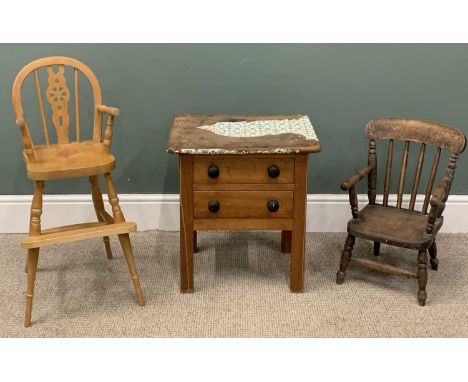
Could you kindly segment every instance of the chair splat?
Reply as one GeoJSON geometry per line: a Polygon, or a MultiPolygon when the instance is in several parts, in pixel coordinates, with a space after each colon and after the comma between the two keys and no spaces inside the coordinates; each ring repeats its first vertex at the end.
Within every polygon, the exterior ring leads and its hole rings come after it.
{"type": "Polygon", "coordinates": [[[47,67],[48,76],[48,83],[49,85],[46,91],[46,96],[52,110],[52,121],[56,129],[57,135],[57,140],[59,144],[69,143],[68,133],[69,121],[68,103],[70,98],[70,92],[66,82],[64,65],[58,65],[58,70],[56,73],[51,65],[47,67]]]}

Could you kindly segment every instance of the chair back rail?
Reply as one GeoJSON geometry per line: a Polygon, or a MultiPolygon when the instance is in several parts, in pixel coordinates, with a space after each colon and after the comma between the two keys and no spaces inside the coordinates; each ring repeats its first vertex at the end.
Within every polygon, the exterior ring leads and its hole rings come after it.
{"type": "MultiPolygon", "coordinates": [[[[427,121],[392,118],[386,118],[369,121],[365,129],[366,136],[369,140],[369,150],[368,163],[374,165],[375,170],[369,174],[369,204],[375,204],[375,188],[377,167],[376,140],[388,140],[387,155],[384,180],[383,206],[388,206],[393,162],[394,140],[404,141],[404,146],[398,183],[396,207],[402,209],[402,204],[408,165],[409,151],[414,144],[419,144],[419,152],[416,165],[414,178],[412,182],[411,193],[408,210],[414,211],[424,165],[427,145],[432,145],[436,147],[436,152],[432,164],[425,193],[424,201],[422,207],[422,212],[427,215],[439,163],[442,149],[447,150],[452,154],[446,171],[444,175],[444,181],[450,183],[446,186],[450,189],[459,153],[464,151],[466,143],[466,138],[460,131],[447,125],[427,121]]],[[[434,218],[440,217],[444,207],[443,206],[432,212],[434,218]]]]}
{"type": "Polygon", "coordinates": [[[12,89],[12,100],[14,112],[18,121],[23,122],[23,142],[26,140],[25,148],[29,146],[34,148],[28,124],[25,120],[22,102],[22,87],[25,80],[29,75],[33,74],[39,106],[45,145],[51,144],[49,127],[46,116],[44,101],[44,94],[52,114],[51,121],[57,135],[57,144],[65,144],[70,142],[69,133],[70,117],[68,108],[70,99],[74,97],[76,142],[80,142],[81,138],[80,121],[79,88],[79,75],[80,71],[89,81],[93,95],[94,108],[92,141],[96,143],[101,142],[102,128],[102,112],[96,107],[102,104],[102,95],[98,80],[89,67],[77,60],[69,57],[54,56],[41,58],[28,64],[19,72],[14,81],[12,89]],[[65,67],[73,68],[74,95],[72,96],[66,82],[65,67]],[[44,68],[47,74],[47,86],[43,89],[41,85],[40,70],[44,68]]]}

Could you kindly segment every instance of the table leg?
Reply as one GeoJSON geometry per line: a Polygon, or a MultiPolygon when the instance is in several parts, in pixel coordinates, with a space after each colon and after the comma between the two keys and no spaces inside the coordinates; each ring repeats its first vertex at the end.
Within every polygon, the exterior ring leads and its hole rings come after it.
{"type": "Polygon", "coordinates": [[[284,253],[291,253],[291,245],[292,231],[282,231],[281,234],[281,252],[284,253]]]}
{"type": "Polygon", "coordinates": [[[194,288],[193,275],[194,271],[193,266],[194,238],[193,221],[193,159],[191,156],[181,155],[179,163],[180,181],[180,288],[182,293],[188,293],[193,292],[194,288]]]}
{"type": "Polygon", "coordinates": [[[197,239],[197,231],[193,231],[193,249],[194,253],[197,253],[198,252],[197,239]]]}
{"type": "Polygon", "coordinates": [[[307,184],[307,164],[308,156],[305,154],[299,154],[295,156],[295,184],[294,195],[293,218],[293,225],[291,249],[291,253],[290,288],[291,292],[303,292],[304,286],[304,270],[305,236],[306,208],[307,184]]]}

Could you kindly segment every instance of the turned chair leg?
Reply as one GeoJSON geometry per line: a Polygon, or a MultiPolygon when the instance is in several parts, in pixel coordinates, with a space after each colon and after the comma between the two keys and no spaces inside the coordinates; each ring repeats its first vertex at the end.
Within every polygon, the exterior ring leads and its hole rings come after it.
{"type": "MultiPolygon", "coordinates": [[[[92,191],[92,195],[93,203],[96,215],[99,222],[103,222],[107,220],[105,220],[104,215],[106,214],[102,195],[98,182],[98,176],[90,176],[89,181],[91,185],[92,191]]],[[[110,243],[110,238],[106,235],[103,240],[105,247],[107,257],[109,260],[113,258],[112,251],[110,243]]]]}
{"type": "Polygon", "coordinates": [[[431,268],[436,271],[438,270],[437,248],[437,247],[435,240],[429,249],[430,261],[431,268]]]}
{"type": "Polygon", "coordinates": [[[32,309],[34,290],[35,280],[37,268],[39,252],[39,248],[28,249],[27,264],[27,281],[26,300],[25,313],[24,326],[27,327],[31,326],[32,320],[32,309]]]}
{"type": "Polygon", "coordinates": [[[381,243],[379,242],[374,242],[374,247],[373,252],[374,256],[379,256],[380,254],[380,249],[381,243]]]}
{"type": "MultiPolygon", "coordinates": [[[[130,239],[129,234],[120,234],[118,236],[125,258],[127,262],[135,290],[136,298],[139,305],[144,306],[145,302],[137,273],[130,239]]],[[[112,207],[113,219],[115,223],[122,223],[126,221],[119,205],[119,199],[112,180],[110,173],[103,174],[104,175],[110,203],[112,207]]]]}
{"type": "Polygon", "coordinates": [[[137,301],[140,306],[144,306],[145,302],[137,273],[131,244],[129,234],[122,234],[118,236],[125,258],[127,262],[128,266],[134,286],[137,301]]]}
{"type": "Polygon", "coordinates": [[[427,250],[420,250],[418,254],[418,267],[417,276],[419,289],[417,297],[418,297],[418,302],[420,306],[424,306],[426,302],[427,296],[426,290],[427,278],[427,250]]]}
{"type": "Polygon", "coordinates": [[[337,271],[336,280],[337,285],[341,285],[344,281],[346,274],[346,270],[348,265],[351,258],[353,248],[355,241],[355,236],[348,234],[341,257],[340,266],[338,273],[337,271]]]}

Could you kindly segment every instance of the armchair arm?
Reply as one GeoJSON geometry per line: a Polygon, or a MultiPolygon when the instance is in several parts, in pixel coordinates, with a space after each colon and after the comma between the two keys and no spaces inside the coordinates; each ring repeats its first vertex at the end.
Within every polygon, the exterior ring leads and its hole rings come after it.
{"type": "Polygon", "coordinates": [[[104,137],[103,143],[107,151],[111,150],[110,149],[113,132],[113,121],[114,117],[118,117],[120,114],[120,110],[117,108],[104,105],[99,105],[98,104],[97,109],[100,113],[105,113],[108,115],[104,137]]]}
{"type": "Polygon", "coordinates": [[[118,117],[120,114],[120,110],[117,108],[104,105],[99,105],[98,104],[97,109],[99,112],[108,114],[110,116],[114,117],[118,117]]]}
{"type": "Polygon", "coordinates": [[[358,201],[357,194],[355,188],[355,184],[357,183],[369,174],[373,170],[373,166],[370,165],[360,170],[357,174],[356,174],[349,178],[340,185],[341,189],[344,191],[348,190],[349,194],[349,199],[353,218],[356,219],[358,216],[359,211],[358,206],[358,201]]]}
{"type": "Polygon", "coordinates": [[[447,200],[450,190],[453,178],[453,174],[448,171],[446,171],[441,181],[436,190],[433,194],[430,200],[430,204],[431,206],[429,214],[428,221],[426,228],[426,234],[432,234],[435,222],[439,218],[440,218],[445,208],[445,203],[447,200]]]}
{"type": "Polygon", "coordinates": [[[35,161],[33,145],[32,139],[29,132],[26,122],[23,116],[21,114],[15,121],[17,126],[20,130],[22,138],[22,142],[24,147],[24,154],[25,154],[28,161],[33,162],[35,161]]]}
{"type": "Polygon", "coordinates": [[[349,178],[340,185],[340,188],[344,191],[348,190],[365,177],[372,171],[373,167],[374,166],[368,166],[360,170],[354,175],[349,178]]]}

